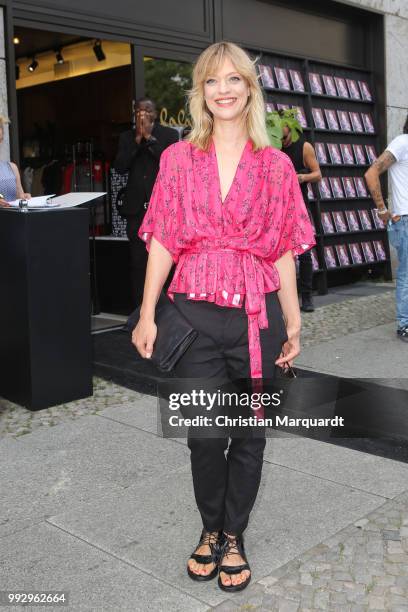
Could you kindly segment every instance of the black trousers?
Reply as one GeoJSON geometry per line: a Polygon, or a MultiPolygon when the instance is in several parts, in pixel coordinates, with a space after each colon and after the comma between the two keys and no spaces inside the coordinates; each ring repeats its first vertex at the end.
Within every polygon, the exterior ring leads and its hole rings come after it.
{"type": "Polygon", "coordinates": [[[312,296],[313,274],[313,267],[311,254],[310,250],[299,256],[299,270],[300,292],[303,295],[312,296]]]}
{"type": "MultiPolygon", "coordinates": [[[[255,501],[260,484],[265,444],[265,436],[234,438],[230,440],[227,431],[224,437],[210,438],[194,437],[195,430],[190,427],[188,443],[191,453],[191,464],[195,497],[205,531],[223,530],[232,534],[242,534],[248,524],[249,516],[255,501]]],[[[221,307],[211,303],[188,300],[185,295],[178,294],[174,297],[176,306],[198,332],[198,337],[176,365],[176,375],[180,378],[200,378],[230,381],[250,377],[248,341],[248,320],[244,308],[221,307]]],[[[273,379],[276,369],[275,362],[287,337],[279,302],[276,293],[266,294],[266,299],[269,328],[260,331],[262,355],[263,376],[269,380],[273,379]]]]}
{"type": "Polygon", "coordinates": [[[138,216],[129,216],[127,219],[127,226],[126,230],[129,241],[130,257],[130,268],[131,276],[130,280],[132,304],[133,308],[135,308],[142,302],[145,278],[148,255],[146,248],[146,245],[137,235],[142,219],[138,216]]]}

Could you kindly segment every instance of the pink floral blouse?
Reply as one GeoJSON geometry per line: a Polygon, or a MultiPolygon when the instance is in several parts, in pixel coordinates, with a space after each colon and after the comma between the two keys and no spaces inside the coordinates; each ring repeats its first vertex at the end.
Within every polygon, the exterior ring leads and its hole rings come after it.
{"type": "Polygon", "coordinates": [[[168,294],[172,300],[174,293],[186,293],[191,300],[204,300],[228,307],[241,307],[244,301],[248,319],[248,335],[251,378],[262,378],[262,365],[259,330],[268,327],[264,293],[276,291],[280,288],[279,274],[273,263],[290,249],[295,256],[311,248],[315,243],[313,229],[301,193],[292,163],[285,154],[269,146],[255,152],[249,139],[245,147],[229,192],[222,203],[215,147],[213,143],[207,152],[185,141],[169,146],[161,155],[160,168],[146,215],[138,234],[149,246],[152,235],[168,250],[177,266],[168,294]]]}

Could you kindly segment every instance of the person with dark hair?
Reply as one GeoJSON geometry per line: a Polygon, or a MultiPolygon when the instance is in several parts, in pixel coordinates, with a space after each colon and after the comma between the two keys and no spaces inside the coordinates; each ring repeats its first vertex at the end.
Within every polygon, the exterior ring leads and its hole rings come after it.
{"type": "MultiPolygon", "coordinates": [[[[287,126],[283,126],[282,151],[291,159],[298,177],[299,182],[305,205],[308,206],[307,187],[308,183],[319,182],[322,177],[319,164],[313,146],[302,137],[293,143],[291,129],[287,126]]],[[[313,270],[311,251],[309,250],[299,255],[299,269],[300,291],[302,300],[301,309],[304,312],[313,312],[314,308],[312,296],[313,270]]]]}
{"type": "Polygon", "coordinates": [[[378,214],[383,222],[387,226],[389,239],[397,252],[399,265],[397,270],[396,285],[397,337],[408,343],[408,114],[401,134],[393,139],[384,152],[373,163],[365,175],[368,188],[377,207],[378,214]],[[387,208],[384,202],[379,176],[389,169],[392,195],[392,214],[387,208]]]}
{"type": "Polygon", "coordinates": [[[121,213],[127,218],[127,234],[130,245],[131,279],[132,302],[135,307],[141,302],[142,298],[147,259],[145,244],[138,236],[138,230],[143,220],[159,168],[160,157],[164,150],[170,145],[178,141],[178,132],[174,129],[160,125],[157,121],[157,114],[155,102],[148,98],[144,98],[137,101],[135,107],[135,130],[126,131],[120,135],[118,151],[113,167],[121,173],[129,172],[127,184],[121,213]]]}

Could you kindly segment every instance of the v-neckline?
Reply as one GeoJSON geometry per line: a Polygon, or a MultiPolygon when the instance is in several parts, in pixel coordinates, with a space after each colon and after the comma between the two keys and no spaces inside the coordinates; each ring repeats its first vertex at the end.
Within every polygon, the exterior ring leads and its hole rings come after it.
{"type": "Polygon", "coordinates": [[[224,199],[222,199],[222,194],[220,174],[220,170],[218,165],[218,161],[215,144],[212,139],[212,144],[213,158],[215,166],[216,174],[218,181],[218,188],[219,200],[222,206],[224,206],[230,195],[235,185],[240,168],[245,155],[248,148],[251,143],[251,139],[248,139],[243,148],[240,158],[236,167],[234,175],[231,183],[224,199]]]}

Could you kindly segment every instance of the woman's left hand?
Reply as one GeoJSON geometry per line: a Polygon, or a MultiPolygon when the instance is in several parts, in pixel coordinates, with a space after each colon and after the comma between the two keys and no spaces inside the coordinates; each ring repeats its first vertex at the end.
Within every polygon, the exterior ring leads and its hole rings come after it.
{"type": "Polygon", "coordinates": [[[275,362],[275,364],[281,367],[285,367],[285,365],[293,366],[293,362],[295,358],[299,355],[300,351],[300,329],[293,330],[287,329],[288,340],[283,344],[282,349],[281,355],[275,362]]]}

